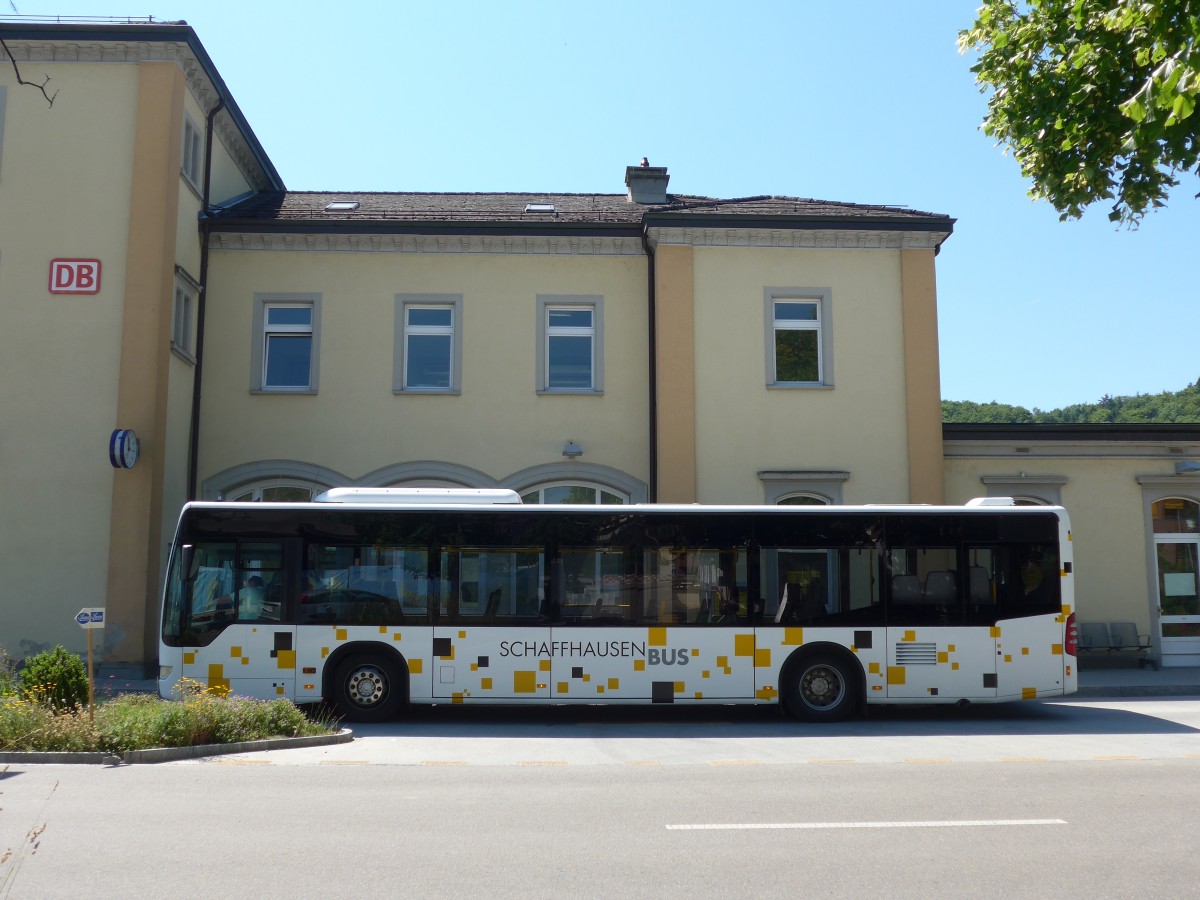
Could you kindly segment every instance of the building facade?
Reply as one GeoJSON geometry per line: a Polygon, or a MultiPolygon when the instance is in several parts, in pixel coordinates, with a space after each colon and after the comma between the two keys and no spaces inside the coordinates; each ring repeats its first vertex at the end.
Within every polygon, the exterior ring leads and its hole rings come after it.
{"type": "Polygon", "coordinates": [[[0,71],[0,467],[6,520],[0,526],[3,571],[24,574],[0,590],[0,643],[17,657],[55,643],[83,645],[72,617],[80,607],[105,606],[104,664],[111,671],[139,672],[155,665],[158,593],[174,520],[186,499],[302,500],[334,485],[512,487],[529,502],[955,503],[988,493],[1066,504],[1075,517],[1080,615],[1138,622],[1169,658],[1186,659],[1187,637],[1163,645],[1166,626],[1188,626],[1184,579],[1160,576],[1185,574],[1200,485],[1173,467],[1200,452],[1200,431],[1124,438],[965,433],[940,424],[935,260],[955,223],[945,214],[780,197],[722,199],[670,193],[668,170],[643,164],[615,170],[613,194],[315,193],[288,191],[194,33],[185,25],[0,25],[11,63],[0,71]],[[137,456],[108,455],[115,433],[131,431],[140,439],[137,456]],[[54,99],[16,78],[51,76],[54,99]]]}

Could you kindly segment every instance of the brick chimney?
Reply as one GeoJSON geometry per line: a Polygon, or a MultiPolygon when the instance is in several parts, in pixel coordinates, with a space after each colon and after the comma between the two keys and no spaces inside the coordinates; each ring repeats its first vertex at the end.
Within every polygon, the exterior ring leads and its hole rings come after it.
{"type": "Polygon", "coordinates": [[[667,167],[650,167],[647,159],[643,158],[641,166],[627,166],[625,180],[628,189],[627,200],[633,203],[653,205],[660,205],[668,202],[666,193],[669,180],[667,167]]]}

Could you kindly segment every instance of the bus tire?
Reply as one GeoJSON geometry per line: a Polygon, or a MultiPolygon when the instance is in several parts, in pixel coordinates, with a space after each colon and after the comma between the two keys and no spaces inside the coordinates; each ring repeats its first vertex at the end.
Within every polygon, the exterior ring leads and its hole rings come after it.
{"type": "Polygon", "coordinates": [[[862,704],[861,669],[855,661],[841,654],[827,651],[818,651],[798,657],[789,664],[782,679],[781,698],[785,710],[791,717],[808,722],[835,722],[847,719],[858,711],[862,704]]]}
{"type": "Polygon", "coordinates": [[[377,655],[357,655],[349,657],[339,664],[335,672],[332,687],[332,705],[341,719],[357,722],[377,722],[384,721],[394,716],[404,700],[403,691],[403,678],[396,665],[377,655]]]}

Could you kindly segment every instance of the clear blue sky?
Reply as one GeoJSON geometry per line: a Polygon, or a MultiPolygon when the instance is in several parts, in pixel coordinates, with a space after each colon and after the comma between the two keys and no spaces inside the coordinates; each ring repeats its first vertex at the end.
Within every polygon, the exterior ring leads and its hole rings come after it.
{"type": "MultiPolygon", "coordinates": [[[[138,14],[191,23],[290,189],[301,190],[543,191],[624,193],[623,168],[644,156],[669,169],[674,192],[724,197],[770,194],[903,206],[950,215],[959,220],[938,261],[942,393],[945,399],[1004,402],[1045,409],[1117,395],[1177,390],[1200,377],[1196,250],[1200,233],[1200,185],[1193,175],[1180,184],[1167,209],[1149,216],[1137,231],[1117,230],[1097,207],[1083,221],[1060,223],[1052,207],[1029,200],[1017,165],[978,130],[986,104],[956,46],[957,32],[973,21],[976,0],[860,0],[854,3],[607,0],[332,3],[254,0],[142,0],[138,14]]],[[[130,12],[103,0],[2,0],[24,15],[110,15],[130,12]]]]}

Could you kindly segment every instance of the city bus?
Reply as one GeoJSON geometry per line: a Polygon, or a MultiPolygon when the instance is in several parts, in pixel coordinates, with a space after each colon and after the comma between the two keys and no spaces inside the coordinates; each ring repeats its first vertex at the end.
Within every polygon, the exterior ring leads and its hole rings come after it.
{"type": "Polygon", "coordinates": [[[181,678],[245,696],[326,704],[350,722],[387,720],[409,704],[779,704],[791,717],[820,723],[845,719],[869,704],[967,704],[1064,696],[1077,690],[1071,532],[1065,509],[1017,505],[1009,498],[982,498],[961,506],[884,506],[530,505],[510,491],[345,488],[328,491],[308,503],[193,502],[184,506],[174,538],[162,604],[159,691],[174,697],[181,678]]]}

